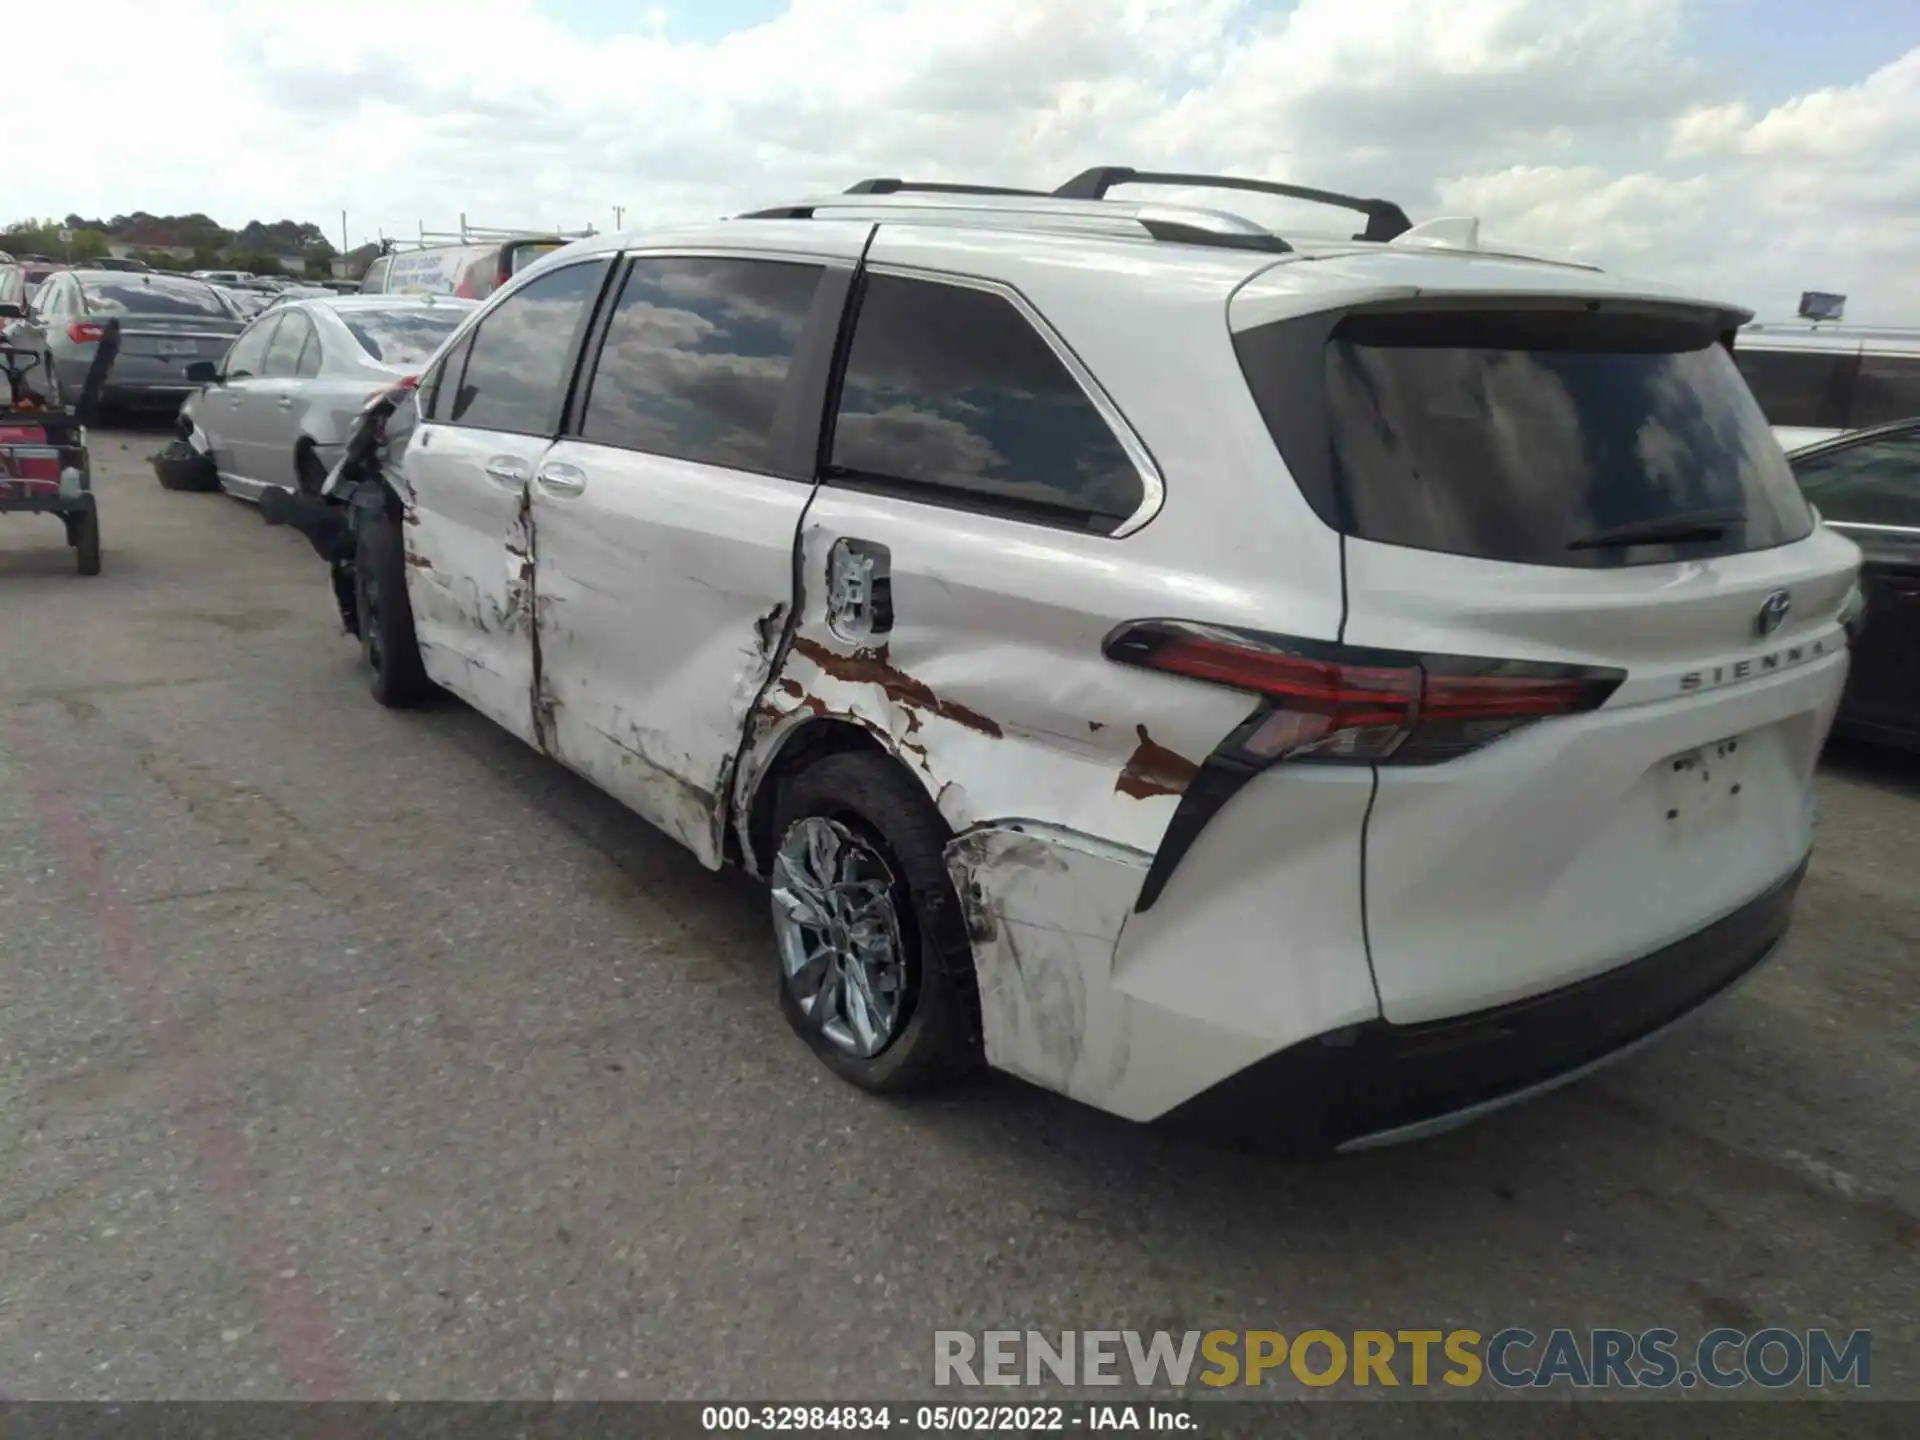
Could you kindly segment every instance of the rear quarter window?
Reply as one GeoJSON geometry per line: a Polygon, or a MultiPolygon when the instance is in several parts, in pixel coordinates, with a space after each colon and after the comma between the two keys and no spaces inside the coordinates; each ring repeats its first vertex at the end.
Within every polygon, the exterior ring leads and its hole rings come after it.
{"type": "Polygon", "coordinates": [[[1146,495],[1141,473],[1087,391],[1021,309],[1001,293],[953,283],[875,273],[865,283],[840,389],[828,474],[838,482],[891,488],[912,499],[1104,534],[1113,532],[1138,511],[1146,495]]]}

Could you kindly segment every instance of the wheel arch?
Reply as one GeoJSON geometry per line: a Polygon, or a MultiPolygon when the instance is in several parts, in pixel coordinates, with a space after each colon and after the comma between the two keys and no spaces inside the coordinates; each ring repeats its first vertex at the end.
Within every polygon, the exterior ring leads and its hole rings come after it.
{"type": "Polygon", "coordinates": [[[764,879],[771,858],[775,807],[782,782],[818,760],[834,753],[861,752],[884,756],[914,780],[917,788],[925,789],[924,779],[883,733],[857,715],[800,713],[780,719],[762,714],[750,731],[738,769],[740,777],[733,800],[733,824],[730,831],[732,857],[751,875],[764,879]]]}

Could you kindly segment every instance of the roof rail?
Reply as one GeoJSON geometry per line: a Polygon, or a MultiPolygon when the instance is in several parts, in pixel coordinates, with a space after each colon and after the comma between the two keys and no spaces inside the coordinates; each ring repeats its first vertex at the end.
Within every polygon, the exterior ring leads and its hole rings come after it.
{"type": "Polygon", "coordinates": [[[1236,190],[1270,194],[1352,210],[1367,216],[1367,227],[1356,239],[1385,243],[1413,228],[1401,206],[1387,200],[1361,198],[1323,190],[1239,177],[1144,171],[1122,166],[1099,166],[1085,170],[1052,192],[1057,199],[1103,200],[1111,187],[1128,183],[1236,190]]]}
{"type": "Polygon", "coordinates": [[[881,195],[901,193],[924,193],[1045,197],[1049,192],[1029,189],[944,182],[910,182],[895,178],[870,178],[854,183],[845,193],[851,195],[881,195]]]}
{"type": "Polygon", "coordinates": [[[948,222],[990,223],[1085,234],[1104,234],[1272,253],[1289,253],[1292,248],[1285,240],[1245,217],[1194,207],[1138,202],[1063,202],[1046,193],[970,186],[944,188],[905,186],[900,190],[867,191],[857,187],[845,193],[744,212],[741,219],[810,219],[835,210],[886,214],[897,211],[897,219],[926,219],[930,214],[948,222]]]}

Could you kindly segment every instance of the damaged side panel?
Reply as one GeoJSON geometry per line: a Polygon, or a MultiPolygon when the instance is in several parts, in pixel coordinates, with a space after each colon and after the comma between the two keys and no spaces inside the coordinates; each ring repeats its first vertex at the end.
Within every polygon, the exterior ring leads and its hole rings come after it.
{"type": "Polygon", "coordinates": [[[743,826],[759,778],[795,732],[814,719],[832,719],[861,727],[918,778],[955,832],[1010,815],[1026,816],[1152,854],[1200,760],[1245,716],[1246,701],[1231,692],[1153,676],[1112,664],[1100,652],[1103,635],[1139,601],[1137,577],[1116,575],[1111,541],[978,518],[958,527],[939,509],[827,489],[816,495],[800,541],[805,601],[782,665],[753,716],[736,791],[735,820],[743,826]],[[829,574],[836,545],[860,544],[889,558],[882,624],[853,627],[834,611],[837,593],[829,574]]]}
{"type": "Polygon", "coordinates": [[[404,474],[397,487],[402,507],[407,589],[423,660],[429,677],[523,739],[537,743],[535,695],[536,551],[528,484],[500,480],[497,475],[531,474],[549,445],[545,440],[442,426],[422,426],[409,446],[404,474]]]}
{"type": "Polygon", "coordinates": [[[771,665],[787,634],[794,586],[793,539],[811,490],[793,481],[565,439],[557,444],[545,464],[585,478],[580,488],[558,493],[534,483],[530,511],[536,566],[540,732],[545,749],[716,867],[724,858],[724,813],[733,765],[750,715],[770,680],[771,665]]]}

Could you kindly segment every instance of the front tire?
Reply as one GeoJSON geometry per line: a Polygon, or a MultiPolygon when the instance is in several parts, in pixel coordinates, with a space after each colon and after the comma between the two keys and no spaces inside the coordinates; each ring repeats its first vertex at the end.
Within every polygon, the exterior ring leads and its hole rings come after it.
{"type": "Polygon", "coordinates": [[[775,939],[780,962],[780,1004],[789,1023],[834,1073],[870,1092],[897,1093],[929,1089],[965,1074],[979,1064],[978,1026],[970,946],[943,859],[948,830],[922,789],[891,760],[868,752],[828,754],[784,782],[776,807],[771,882],[775,939]]]}
{"type": "Polygon", "coordinates": [[[300,493],[318,498],[327,478],[327,472],[312,447],[302,446],[296,453],[296,480],[300,493]]]}
{"type": "Polygon", "coordinates": [[[357,532],[355,560],[355,598],[363,656],[371,673],[370,690],[378,702],[391,708],[408,708],[426,699],[433,691],[420,655],[406,588],[403,540],[398,523],[389,515],[377,514],[364,517],[357,532]]]}

